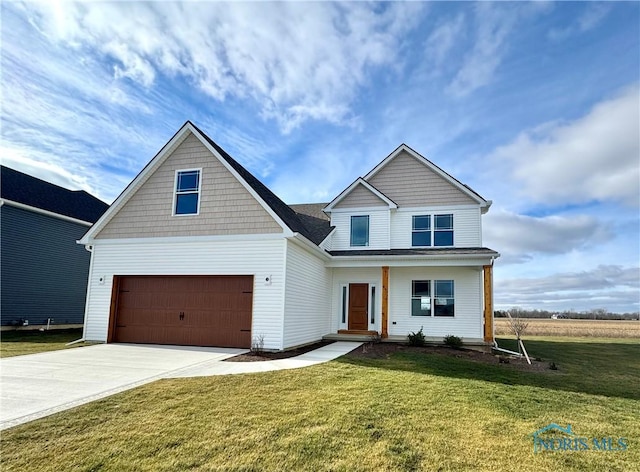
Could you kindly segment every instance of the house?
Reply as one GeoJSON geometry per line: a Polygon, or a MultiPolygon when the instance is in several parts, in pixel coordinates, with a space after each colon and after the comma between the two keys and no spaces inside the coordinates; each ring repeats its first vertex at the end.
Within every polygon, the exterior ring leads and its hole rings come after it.
{"type": "Polygon", "coordinates": [[[76,242],[107,209],[108,205],[84,191],[72,191],[1,165],[0,186],[0,218],[1,222],[0,245],[2,260],[0,265],[1,277],[0,317],[2,326],[45,325],[49,322],[56,325],[79,324],[83,323],[90,255],[76,242]]]}
{"type": "Polygon", "coordinates": [[[408,334],[423,327],[426,337],[437,340],[452,333],[468,343],[493,343],[492,264],[498,253],[482,246],[481,216],[492,204],[405,145],[400,146],[365,176],[358,179],[328,204],[288,206],[192,123],[187,121],[140,173],[80,241],[92,252],[85,322],[84,339],[95,341],[249,347],[254,339],[263,339],[265,349],[282,350],[343,334],[378,335],[391,340],[404,340],[408,334]]]}

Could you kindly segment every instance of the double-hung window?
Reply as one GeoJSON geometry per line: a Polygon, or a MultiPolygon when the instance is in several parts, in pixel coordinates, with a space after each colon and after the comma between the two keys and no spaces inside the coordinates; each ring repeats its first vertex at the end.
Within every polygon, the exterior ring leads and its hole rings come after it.
{"type": "Polygon", "coordinates": [[[454,316],[454,280],[434,280],[434,309],[433,316],[454,316]]]}
{"type": "Polygon", "coordinates": [[[412,283],[411,316],[438,316],[453,317],[455,305],[454,290],[454,280],[414,280],[412,283]]]}
{"type": "Polygon", "coordinates": [[[176,172],[174,206],[174,215],[193,215],[199,213],[199,207],[201,180],[201,169],[190,169],[188,170],[179,170],[176,172]]]}
{"type": "Polygon", "coordinates": [[[363,216],[351,216],[351,228],[350,245],[353,247],[365,247],[369,246],[369,215],[363,216]]]}
{"type": "Polygon", "coordinates": [[[418,247],[443,246],[454,246],[453,214],[438,214],[436,215],[412,215],[412,247],[418,247]]]}
{"type": "Polygon", "coordinates": [[[412,218],[412,246],[431,246],[431,215],[414,215],[412,218]]]}
{"type": "Polygon", "coordinates": [[[434,246],[453,246],[453,214],[442,214],[440,215],[434,215],[434,246]]]}

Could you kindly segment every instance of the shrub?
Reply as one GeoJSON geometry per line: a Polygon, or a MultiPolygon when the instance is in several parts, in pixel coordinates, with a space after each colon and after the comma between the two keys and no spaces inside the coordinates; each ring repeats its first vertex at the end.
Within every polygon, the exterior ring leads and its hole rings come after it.
{"type": "Polygon", "coordinates": [[[463,346],[462,338],[459,337],[454,335],[448,335],[444,337],[443,341],[445,345],[454,348],[459,348],[463,346]]]}
{"type": "Polygon", "coordinates": [[[422,326],[418,332],[411,332],[408,336],[409,345],[414,346],[424,346],[426,342],[426,340],[425,336],[423,332],[423,328],[422,326]]]}
{"type": "Polygon", "coordinates": [[[255,355],[259,355],[263,353],[264,351],[264,334],[260,334],[260,335],[253,337],[252,340],[251,345],[250,352],[255,355]]]}

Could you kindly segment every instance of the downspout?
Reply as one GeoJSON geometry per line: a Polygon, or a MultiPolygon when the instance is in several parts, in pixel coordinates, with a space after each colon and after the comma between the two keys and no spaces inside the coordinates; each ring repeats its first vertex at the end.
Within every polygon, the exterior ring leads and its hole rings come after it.
{"type": "Polygon", "coordinates": [[[498,347],[497,341],[494,341],[494,343],[492,347],[493,350],[498,350],[496,351],[504,352],[509,354],[514,355],[521,357],[524,356],[520,353],[516,352],[505,349],[498,347]]]}
{"type": "MultiPolygon", "coordinates": [[[[70,346],[78,343],[85,342],[86,334],[85,335],[86,325],[86,316],[89,298],[89,290],[87,287],[87,298],[85,302],[85,310],[83,324],[83,333],[81,338],[77,340],[72,341],[64,345],[66,346],[70,346]]],[[[85,250],[91,253],[89,272],[88,276],[88,280],[90,280],[92,274],[93,264],[93,246],[89,245],[85,245],[85,250]]],[[[76,241],[76,243],[80,244],[80,241],[76,241]]]]}

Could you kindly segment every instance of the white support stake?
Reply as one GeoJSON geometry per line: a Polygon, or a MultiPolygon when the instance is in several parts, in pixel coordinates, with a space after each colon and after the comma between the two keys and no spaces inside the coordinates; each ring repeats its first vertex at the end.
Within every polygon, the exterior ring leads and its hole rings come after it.
{"type": "Polygon", "coordinates": [[[521,347],[527,361],[530,366],[531,364],[531,362],[527,352],[522,341],[523,340],[519,340],[519,343],[521,347]]]}

